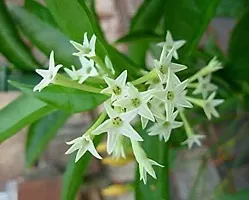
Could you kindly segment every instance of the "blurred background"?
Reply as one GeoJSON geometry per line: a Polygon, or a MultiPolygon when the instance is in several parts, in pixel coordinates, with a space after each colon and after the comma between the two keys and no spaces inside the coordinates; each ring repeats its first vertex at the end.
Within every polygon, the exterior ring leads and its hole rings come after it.
{"type": "MultiPolygon", "coordinates": [[[[244,200],[249,199],[249,136],[248,132],[249,124],[247,94],[249,90],[247,83],[237,84],[236,78],[241,77],[249,80],[249,72],[245,63],[238,61],[243,67],[237,69],[241,76],[231,76],[223,70],[218,77],[224,77],[220,80],[226,102],[221,106],[220,111],[221,118],[214,120],[210,122],[196,114],[191,115],[191,121],[199,124],[197,129],[206,134],[207,138],[202,147],[191,150],[184,148],[173,148],[170,155],[170,188],[172,199],[176,200],[199,199],[212,199],[212,194],[226,193],[233,194],[242,191],[237,197],[224,197],[224,199],[239,199],[244,200]]],[[[62,177],[70,157],[64,154],[68,147],[65,142],[80,136],[96,116],[97,111],[70,115],[63,113],[53,113],[23,129],[0,145],[0,200],[55,200],[60,199],[62,187],[62,177]],[[40,139],[44,132],[50,132],[38,151],[36,141],[40,139]],[[55,124],[53,131],[47,128],[55,124]]],[[[242,16],[247,23],[241,30],[244,34],[240,41],[245,42],[234,57],[244,55],[247,59],[249,66],[249,45],[248,41],[249,31],[249,18],[243,14],[249,12],[249,2],[245,0],[221,0],[213,17],[203,35],[192,59],[189,63],[197,66],[206,63],[215,55],[223,62],[233,66],[228,60],[231,53],[231,35],[235,28],[243,25],[238,25],[242,16]]],[[[25,8],[33,15],[37,14],[43,22],[48,24],[45,33],[38,40],[35,36],[39,35],[39,27],[33,32],[26,28],[30,26],[38,26],[35,20],[28,19],[28,15],[23,14],[17,9],[11,9],[8,13],[9,19],[3,19],[5,10],[3,0],[0,0],[0,30],[1,34],[0,47],[7,36],[12,37],[12,42],[9,46],[22,43],[18,48],[31,51],[32,57],[24,53],[22,56],[27,58],[27,66],[46,65],[49,49],[44,48],[43,42],[53,43],[52,39],[46,42],[46,35],[58,27],[51,14],[46,12],[43,0],[35,1],[41,4],[36,4],[32,1],[26,1],[25,8]],[[9,34],[3,31],[10,26],[15,31],[9,34]],[[16,33],[18,33],[18,39],[13,39],[16,33]]],[[[93,159],[84,177],[84,181],[77,196],[77,200],[100,200],[105,199],[122,200],[131,200],[135,198],[133,192],[127,189],[115,189],[112,195],[103,189],[113,184],[126,185],[134,182],[136,165],[132,159],[121,162],[113,162],[105,159],[101,161],[93,159]]],[[[139,0],[96,0],[95,6],[99,21],[108,41],[113,43],[126,34],[129,30],[131,20],[143,1],[139,0]]],[[[17,59],[10,59],[8,53],[4,52],[0,55],[0,110],[19,96],[20,92],[8,83],[9,79],[32,85],[38,82],[38,77],[31,71],[21,67],[16,67],[21,61],[17,59]]],[[[5,0],[6,5],[13,5],[24,6],[24,0],[5,0]]],[[[146,58],[149,64],[153,55],[158,54],[152,45],[151,49],[146,58]]],[[[127,44],[121,43],[114,43],[120,51],[127,52],[127,44]]],[[[201,3],[202,1],[185,0],[190,3],[195,2],[201,3]]],[[[177,132],[175,138],[171,138],[173,142],[177,143],[177,132]]],[[[63,42],[59,48],[67,47],[63,42]]],[[[153,191],[153,184],[148,187],[153,191]]],[[[181,22],[177,21],[175,23],[181,26],[181,22]]],[[[63,37],[56,33],[56,37],[63,37]]]]}

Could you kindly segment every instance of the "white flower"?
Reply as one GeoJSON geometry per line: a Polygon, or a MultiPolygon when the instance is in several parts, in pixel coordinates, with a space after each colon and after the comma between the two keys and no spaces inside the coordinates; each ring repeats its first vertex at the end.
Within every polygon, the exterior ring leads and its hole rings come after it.
{"type": "Polygon", "coordinates": [[[105,77],[104,79],[108,86],[108,87],[102,90],[101,93],[111,94],[112,95],[111,98],[112,101],[123,98],[125,96],[127,88],[126,83],[127,76],[127,72],[126,70],[122,72],[115,80],[108,77],[105,77]]]}
{"type": "Polygon", "coordinates": [[[48,86],[49,84],[53,82],[54,78],[55,78],[57,73],[62,66],[63,65],[59,65],[61,64],[55,66],[54,56],[54,52],[53,51],[50,53],[49,66],[48,70],[40,69],[36,69],[36,71],[39,75],[43,77],[43,78],[39,84],[34,87],[33,91],[37,91],[38,90],[39,92],[44,88],[48,86]]]}
{"type": "Polygon", "coordinates": [[[154,60],[154,65],[161,83],[166,83],[166,82],[168,78],[169,70],[169,68],[172,73],[176,73],[183,70],[187,68],[186,66],[180,64],[174,63],[171,62],[173,54],[175,50],[173,47],[166,56],[164,52],[164,48],[161,54],[159,62],[158,60],[154,60]]]}
{"type": "Polygon", "coordinates": [[[176,41],[174,41],[170,32],[168,30],[167,33],[166,37],[165,42],[162,42],[158,43],[158,46],[163,47],[165,47],[166,51],[167,52],[168,52],[174,47],[173,57],[176,59],[178,59],[178,57],[177,50],[184,45],[186,41],[182,40],[176,41]]]}
{"type": "Polygon", "coordinates": [[[211,59],[207,66],[204,68],[202,68],[206,70],[210,73],[212,73],[219,70],[223,68],[221,62],[218,61],[216,57],[213,57],[215,58],[211,59]]]}
{"type": "Polygon", "coordinates": [[[114,69],[111,61],[108,56],[105,56],[105,64],[108,69],[110,69],[112,74],[114,75],[115,74],[115,70],[114,69]]]}
{"type": "Polygon", "coordinates": [[[151,91],[139,92],[137,88],[136,88],[131,84],[130,83],[127,92],[127,97],[120,100],[118,100],[112,105],[117,106],[119,106],[127,109],[128,110],[133,110],[139,115],[142,117],[143,117],[152,121],[154,121],[154,117],[150,109],[149,109],[147,104],[150,99],[151,99],[152,95],[151,91]]]}
{"type": "MultiPolygon", "coordinates": [[[[148,106],[155,118],[156,119],[164,119],[165,117],[165,109],[164,102],[159,99],[153,98],[151,99],[147,102],[147,104],[148,106]]],[[[147,118],[143,117],[141,117],[142,128],[145,129],[149,121],[147,118]]]]}
{"type": "Polygon", "coordinates": [[[112,155],[113,157],[118,159],[119,158],[121,157],[126,158],[124,147],[124,143],[126,138],[122,135],[120,133],[117,137],[117,139],[112,155]]]}
{"type": "Polygon", "coordinates": [[[82,66],[79,70],[75,70],[74,66],[72,66],[72,70],[68,69],[69,68],[64,68],[65,71],[69,76],[72,80],[78,80],[78,83],[82,84],[87,78],[92,77],[98,76],[99,74],[94,65],[94,61],[92,60],[88,60],[88,59],[84,57],[81,57],[79,58],[82,66]]]}
{"type": "Polygon", "coordinates": [[[73,55],[81,57],[81,56],[90,57],[88,58],[93,57],[97,54],[95,54],[95,50],[96,36],[93,34],[90,40],[90,42],[87,37],[87,32],[85,32],[84,35],[84,39],[83,44],[78,43],[74,41],[70,41],[70,43],[80,52],[74,53],[73,54],[73,55]]]}
{"type": "Polygon", "coordinates": [[[184,107],[191,108],[193,107],[191,103],[186,99],[186,93],[185,88],[187,87],[188,81],[189,80],[186,80],[178,84],[175,84],[175,82],[173,80],[174,77],[170,75],[169,76],[165,90],[157,92],[156,98],[158,98],[165,102],[166,114],[169,115],[169,113],[172,113],[174,109],[174,107],[184,107]]]}
{"type": "Polygon", "coordinates": [[[159,139],[162,140],[163,138],[166,143],[169,139],[172,129],[179,128],[184,123],[176,121],[175,120],[176,116],[177,118],[178,112],[177,110],[176,112],[172,113],[168,116],[167,115],[165,120],[163,120],[157,119],[158,123],[156,123],[151,127],[149,129],[148,135],[152,135],[151,136],[155,135],[159,135],[159,139]]]}
{"type": "Polygon", "coordinates": [[[162,89],[160,90],[164,89],[163,84],[160,82],[159,77],[157,77],[153,79],[146,82],[146,83],[144,84],[149,85],[148,90],[153,89],[160,89],[158,90],[162,89]]]}
{"type": "Polygon", "coordinates": [[[199,77],[198,80],[198,84],[196,88],[193,92],[193,94],[197,95],[198,94],[202,94],[202,96],[205,100],[207,97],[209,92],[217,90],[217,86],[213,84],[209,81],[211,81],[211,74],[204,77],[199,77]]]}
{"type": "Polygon", "coordinates": [[[114,110],[111,106],[105,103],[104,105],[107,113],[110,118],[97,127],[91,134],[98,135],[102,133],[107,132],[108,135],[107,140],[107,153],[110,154],[112,153],[114,149],[118,139],[118,136],[121,134],[134,140],[139,141],[143,141],[142,137],[136,132],[130,124],[130,123],[134,118],[136,115],[136,113],[132,111],[124,113],[119,113],[114,110]]]}
{"type": "Polygon", "coordinates": [[[68,145],[72,145],[65,154],[70,154],[75,151],[78,150],[75,161],[76,162],[88,151],[94,156],[99,159],[103,159],[102,158],[98,153],[95,148],[92,140],[90,136],[91,135],[86,134],[73,140],[69,142],[67,142],[68,145]]]}
{"type": "Polygon", "coordinates": [[[201,144],[200,140],[204,139],[206,136],[204,135],[191,134],[187,134],[188,137],[187,140],[186,139],[183,143],[182,141],[182,145],[183,145],[187,144],[189,149],[192,148],[193,145],[196,144],[199,146],[201,146],[201,144]]]}
{"type": "Polygon", "coordinates": [[[156,175],[154,170],[152,166],[152,165],[156,165],[161,167],[165,167],[150,159],[148,159],[146,154],[137,141],[131,140],[131,144],[132,144],[133,151],[135,158],[139,165],[140,179],[141,181],[142,179],[145,185],[147,181],[147,173],[151,175],[154,179],[156,179],[156,175]]]}
{"type": "Polygon", "coordinates": [[[210,120],[212,115],[216,117],[219,117],[219,114],[215,108],[217,106],[224,102],[224,100],[222,99],[214,99],[214,98],[216,94],[217,93],[213,92],[204,103],[203,108],[206,115],[209,120],[210,120]]]}

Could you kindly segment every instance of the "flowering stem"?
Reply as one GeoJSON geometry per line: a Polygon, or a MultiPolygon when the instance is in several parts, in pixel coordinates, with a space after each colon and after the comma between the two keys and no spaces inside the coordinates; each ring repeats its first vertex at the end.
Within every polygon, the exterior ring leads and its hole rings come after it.
{"type": "Polygon", "coordinates": [[[160,158],[160,163],[165,167],[159,170],[162,172],[159,175],[161,180],[163,180],[160,182],[164,184],[160,184],[161,190],[162,192],[160,196],[162,197],[159,199],[166,199],[164,200],[170,199],[170,195],[169,190],[170,187],[169,182],[169,152],[170,148],[169,147],[169,143],[160,142],[162,143],[159,150],[160,158]]]}
{"type": "Polygon", "coordinates": [[[78,82],[73,81],[70,79],[62,75],[58,74],[57,74],[55,79],[53,83],[53,84],[58,85],[59,85],[63,86],[77,89],[88,92],[95,93],[100,93],[101,91],[101,89],[85,85],[77,83],[78,82]]]}
{"type": "Polygon", "coordinates": [[[156,77],[157,75],[155,68],[154,70],[153,70],[141,77],[131,82],[133,85],[138,85],[143,83],[156,77]]]}
{"type": "Polygon", "coordinates": [[[202,99],[193,98],[188,96],[186,96],[186,99],[192,103],[197,105],[198,106],[203,107],[204,105],[204,100],[202,99]]]}
{"type": "Polygon", "coordinates": [[[112,77],[112,75],[110,71],[100,57],[96,55],[96,56],[89,58],[92,59],[97,65],[96,64],[97,68],[99,65],[100,69],[99,68],[100,72],[102,70],[106,73],[107,73],[109,77],[112,77]]]}
{"type": "Polygon", "coordinates": [[[194,81],[200,77],[202,77],[212,73],[220,69],[222,69],[217,67],[218,68],[216,68],[209,65],[205,66],[205,67],[201,69],[196,73],[188,79],[190,84],[192,82],[194,81]]]}
{"type": "Polygon", "coordinates": [[[186,86],[189,88],[196,88],[198,84],[196,83],[190,83],[186,86]]]}
{"type": "Polygon", "coordinates": [[[102,112],[102,113],[97,119],[91,127],[87,130],[85,134],[91,134],[91,132],[99,126],[105,119],[107,115],[107,113],[106,112],[102,112]]]}
{"type": "Polygon", "coordinates": [[[182,112],[184,111],[180,111],[180,116],[183,122],[185,130],[186,130],[187,136],[193,135],[193,131],[184,113],[182,112]]]}

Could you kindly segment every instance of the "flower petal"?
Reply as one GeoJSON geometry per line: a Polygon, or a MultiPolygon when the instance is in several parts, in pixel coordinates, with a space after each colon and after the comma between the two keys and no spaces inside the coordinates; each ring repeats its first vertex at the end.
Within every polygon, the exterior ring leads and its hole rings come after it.
{"type": "Polygon", "coordinates": [[[125,123],[121,129],[120,127],[120,134],[125,135],[123,136],[129,137],[129,138],[134,140],[137,141],[143,141],[143,139],[133,128],[130,124],[126,123],[126,125],[125,123]]]}

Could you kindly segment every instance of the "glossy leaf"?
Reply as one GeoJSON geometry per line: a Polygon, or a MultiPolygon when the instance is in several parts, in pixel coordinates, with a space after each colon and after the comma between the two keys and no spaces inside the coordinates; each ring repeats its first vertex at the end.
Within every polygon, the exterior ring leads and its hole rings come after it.
{"type": "Polygon", "coordinates": [[[15,18],[16,21],[25,35],[30,39],[35,46],[36,46],[43,52],[48,56],[53,49],[55,53],[55,60],[59,63],[63,64],[65,66],[69,67],[73,64],[78,64],[75,59],[77,59],[71,54],[74,52],[74,48],[72,46],[69,41],[70,39],[58,30],[58,29],[43,21],[41,19],[25,9],[14,5],[11,9],[11,12],[15,18]]]}
{"type": "MultiPolygon", "coordinates": [[[[134,17],[131,22],[131,25],[129,33],[132,33],[136,31],[152,31],[156,28],[159,23],[160,18],[162,17],[164,12],[165,0],[154,0],[150,1],[144,1],[143,3],[134,17]]],[[[145,66],[145,58],[149,43],[147,42],[143,42],[139,41],[139,42],[134,43],[129,46],[129,56],[134,60],[136,64],[140,65],[145,66]]]]}
{"type": "Polygon", "coordinates": [[[34,70],[38,65],[38,64],[33,57],[29,50],[21,39],[20,37],[9,13],[4,2],[4,0],[0,0],[0,50],[3,54],[10,62],[14,64],[14,66],[24,70],[34,70]]]}
{"type": "Polygon", "coordinates": [[[130,33],[120,38],[115,42],[118,43],[126,43],[143,42],[158,42],[164,40],[164,37],[163,37],[159,35],[154,32],[150,31],[135,31],[130,33]]]}
{"type": "Polygon", "coordinates": [[[217,11],[216,15],[219,17],[236,17],[236,18],[245,12],[246,9],[248,8],[249,4],[248,0],[221,0],[217,9],[217,11]]]}
{"type": "Polygon", "coordinates": [[[80,112],[91,110],[95,108],[100,104],[108,98],[105,95],[92,93],[88,92],[85,92],[81,90],[55,85],[50,85],[49,87],[45,88],[40,92],[33,92],[33,86],[21,84],[16,82],[11,82],[11,84],[18,88],[22,91],[27,94],[35,97],[55,107],[71,113],[80,112]]]}
{"type": "Polygon", "coordinates": [[[25,0],[25,5],[24,5],[26,9],[35,15],[37,15],[39,18],[52,26],[57,27],[57,25],[53,17],[47,8],[45,7],[41,4],[34,0],[25,0]]]}
{"type": "Polygon", "coordinates": [[[71,115],[63,111],[56,111],[46,116],[35,122],[30,126],[27,137],[26,150],[26,165],[30,168],[39,157],[42,152],[50,141],[55,135],[58,131],[63,125],[69,117],[71,115]]]}
{"type": "Polygon", "coordinates": [[[188,61],[193,52],[197,46],[200,40],[210,21],[216,12],[216,8],[220,0],[201,0],[203,1],[195,0],[188,0],[190,1],[182,0],[166,0],[165,12],[165,30],[169,30],[172,34],[173,38],[176,40],[186,40],[186,43],[182,49],[180,49],[180,59],[184,62],[188,61]]]}
{"type": "MultiPolygon", "coordinates": [[[[83,183],[83,177],[93,156],[89,153],[87,152],[76,164],[75,161],[75,154],[72,155],[70,160],[67,165],[66,172],[65,172],[63,177],[62,194],[62,200],[71,200],[76,198],[76,196],[81,184],[83,183]]],[[[95,145],[96,147],[98,144],[101,140],[102,136],[99,136],[94,139],[95,145]]]]}
{"type": "Polygon", "coordinates": [[[16,133],[24,127],[29,124],[46,115],[54,110],[54,108],[39,100],[33,97],[28,96],[24,95],[22,95],[15,100],[2,109],[0,111],[0,142],[1,142],[10,137],[16,133]]]}
{"type": "Polygon", "coordinates": [[[248,84],[249,80],[249,75],[248,71],[249,67],[248,65],[249,61],[248,51],[249,45],[249,41],[248,37],[249,31],[249,11],[247,11],[237,24],[232,33],[229,45],[229,64],[224,72],[228,75],[229,81],[234,81],[241,82],[246,81],[248,84]]]}
{"type": "Polygon", "coordinates": [[[71,39],[81,43],[83,40],[83,36],[86,31],[89,37],[94,34],[97,36],[96,49],[96,53],[100,58],[104,59],[105,56],[108,55],[113,64],[117,75],[122,71],[126,69],[130,75],[130,77],[137,77],[138,72],[139,71],[135,69],[139,66],[135,66],[133,62],[124,55],[119,52],[113,47],[108,44],[104,39],[98,25],[94,15],[91,13],[83,1],[78,2],[78,0],[46,0],[48,8],[52,14],[58,24],[65,34],[67,34],[71,39]]]}

